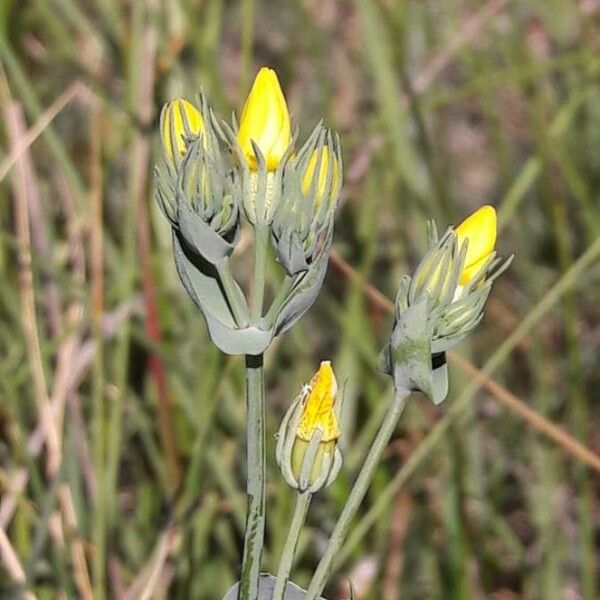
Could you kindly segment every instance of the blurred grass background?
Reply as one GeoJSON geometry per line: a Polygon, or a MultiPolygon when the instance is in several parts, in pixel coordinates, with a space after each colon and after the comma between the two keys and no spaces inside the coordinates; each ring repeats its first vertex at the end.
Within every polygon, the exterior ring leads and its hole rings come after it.
{"type": "MultiPolygon", "coordinates": [[[[457,222],[484,202],[496,205],[500,218],[499,253],[518,257],[496,285],[484,321],[451,365],[451,395],[438,409],[416,394],[400,424],[361,513],[368,518],[345,548],[327,597],[343,597],[351,578],[358,599],[491,599],[593,600],[599,597],[600,345],[600,2],[596,0],[325,0],[224,2],[220,0],[1,0],[0,5],[0,106],[0,598],[220,599],[239,574],[245,511],[243,361],[223,356],[210,345],[202,319],[180,286],[173,267],[168,228],[152,201],[152,168],[157,159],[157,119],[161,104],[177,95],[191,98],[202,87],[224,117],[239,109],[258,66],[275,67],[302,137],[321,117],[341,134],[345,160],[345,187],[335,235],[336,254],[317,305],[267,354],[269,448],[266,570],[275,571],[294,499],[275,466],[272,436],[286,407],[323,358],[332,359],[350,409],[344,427],[345,469],[334,486],[314,499],[293,579],[306,585],[390,396],[390,381],[377,370],[377,354],[392,324],[380,292],[392,298],[400,276],[415,267],[425,245],[426,219],[435,218],[441,226],[457,222]],[[464,358],[487,369],[477,380],[464,358]]],[[[245,281],[251,240],[245,231],[238,252],[238,276],[245,281]]]]}

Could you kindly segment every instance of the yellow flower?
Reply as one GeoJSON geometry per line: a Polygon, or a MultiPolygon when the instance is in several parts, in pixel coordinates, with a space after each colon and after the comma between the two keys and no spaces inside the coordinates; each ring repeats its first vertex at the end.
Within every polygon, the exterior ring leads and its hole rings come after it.
{"type": "Polygon", "coordinates": [[[489,205],[484,205],[468,217],[455,229],[459,249],[467,238],[469,242],[465,261],[465,265],[460,275],[459,280],[460,285],[465,286],[476,276],[495,247],[497,231],[497,221],[495,209],[489,205]]]}
{"type": "Polygon", "coordinates": [[[334,411],[334,406],[337,390],[337,384],[333,370],[329,361],[322,361],[319,369],[309,384],[309,394],[304,404],[300,420],[296,430],[296,440],[293,447],[291,461],[292,472],[298,481],[300,476],[305,456],[310,442],[317,429],[321,429],[322,435],[312,467],[309,484],[314,483],[321,473],[323,462],[325,455],[332,455],[335,450],[336,441],[340,436],[340,431],[334,411]]]}
{"type": "Polygon", "coordinates": [[[258,170],[258,164],[251,141],[257,145],[265,159],[267,171],[272,171],[276,169],[291,141],[291,129],[289,113],[276,73],[272,70],[263,67],[256,76],[242,112],[237,137],[238,142],[251,170],[258,170]]]}
{"type": "Polygon", "coordinates": [[[331,184],[329,192],[329,198],[336,198],[339,182],[339,167],[337,159],[333,154],[330,160],[330,150],[326,145],[321,148],[314,150],[308,161],[301,185],[302,192],[306,194],[311,191],[315,177],[317,177],[315,202],[317,209],[327,192],[326,187],[328,175],[329,163],[332,160],[331,171],[332,169],[331,184]],[[318,176],[315,174],[320,159],[320,164],[318,176]]]}
{"type": "Polygon", "coordinates": [[[200,112],[188,101],[181,99],[176,99],[166,104],[163,108],[161,118],[161,139],[164,151],[166,156],[170,162],[176,161],[176,155],[181,158],[185,155],[187,148],[184,138],[192,135],[199,134],[204,128],[204,121],[200,112]]]}

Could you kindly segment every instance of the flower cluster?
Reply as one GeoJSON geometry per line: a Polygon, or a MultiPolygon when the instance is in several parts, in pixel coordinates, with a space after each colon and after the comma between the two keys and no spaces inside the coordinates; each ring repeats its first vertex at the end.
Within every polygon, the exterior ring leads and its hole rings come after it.
{"type": "Polygon", "coordinates": [[[337,135],[319,123],[302,147],[296,148],[297,134],[293,134],[287,105],[274,70],[263,68],[258,73],[243,108],[239,124],[229,125],[216,117],[203,93],[195,104],[183,99],[172,100],[163,107],[160,126],[163,158],[156,170],[156,200],[172,226],[175,262],[184,287],[203,313],[213,342],[224,352],[232,354],[261,354],[274,337],[291,327],[313,303],[323,282],[332,242],[334,216],[341,188],[342,172],[341,152],[337,135]],[[228,262],[237,242],[242,215],[254,228],[258,237],[267,235],[275,249],[276,259],[285,269],[286,279],[270,310],[251,315],[243,292],[230,273],[228,262]]]}

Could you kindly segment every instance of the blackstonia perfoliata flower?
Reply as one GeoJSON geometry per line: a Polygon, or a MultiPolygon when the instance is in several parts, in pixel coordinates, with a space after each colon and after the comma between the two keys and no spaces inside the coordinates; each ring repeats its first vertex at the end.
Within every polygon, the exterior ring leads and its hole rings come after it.
{"type": "Polygon", "coordinates": [[[162,153],[162,157],[155,169],[156,189],[156,199],[159,206],[167,218],[173,223],[178,219],[176,215],[178,202],[177,194],[178,182],[181,171],[181,165],[184,158],[192,141],[205,133],[205,119],[200,111],[196,106],[184,99],[175,99],[165,104],[161,110],[160,121],[160,137],[162,153]]]}
{"type": "Polygon", "coordinates": [[[228,145],[235,160],[235,169],[239,174],[242,184],[242,192],[240,203],[249,222],[256,228],[268,228],[272,221],[273,215],[281,200],[282,190],[282,170],[294,150],[294,137],[291,133],[290,115],[277,76],[273,70],[263,67],[257,75],[242,111],[239,126],[234,122],[232,128],[222,122],[219,128],[222,139],[228,145]]]}
{"type": "Polygon", "coordinates": [[[476,327],[483,317],[485,304],[494,281],[510,264],[512,257],[505,261],[496,257],[494,248],[496,239],[496,213],[492,206],[483,206],[470,216],[456,228],[449,228],[440,239],[435,224],[429,222],[429,249],[411,277],[406,275],[401,281],[396,300],[395,321],[391,341],[382,354],[384,369],[394,376],[397,385],[425,391],[437,403],[444,399],[448,390],[447,371],[445,352],[463,339],[476,327]],[[409,353],[413,359],[415,350],[419,352],[419,363],[431,362],[426,371],[419,374],[418,383],[410,383],[416,368],[407,368],[409,353]]]}
{"type": "Polygon", "coordinates": [[[204,96],[200,93],[200,109],[183,99],[173,100],[164,106],[161,115],[161,136],[163,159],[156,170],[157,188],[156,192],[159,205],[172,224],[179,230],[187,229],[182,221],[190,211],[198,215],[202,221],[218,234],[226,237],[235,230],[238,222],[238,210],[234,197],[241,186],[239,179],[230,165],[230,158],[220,145],[214,127],[214,118],[204,96]]]}
{"type": "Polygon", "coordinates": [[[255,151],[255,146],[260,150],[266,166],[267,171],[273,171],[278,167],[292,139],[289,111],[275,71],[264,66],[257,75],[247,98],[241,115],[237,137],[238,142],[244,156],[251,170],[256,171],[259,167],[259,160],[255,151]]]}
{"type": "Polygon", "coordinates": [[[318,124],[296,156],[289,157],[283,169],[282,182],[282,195],[275,212],[272,225],[273,239],[279,261],[286,269],[290,275],[306,270],[332,235],[334,217],[341,190],[342,178],[342,160],[338,134],[318,124]]]}
{"type": "Polygon", "coordinates": [[[496,236],[496,213],[492,206],[484,206],[471,215],[455,229],[451,228],[439,239],[434,223],[429,224],[429,250],[417,268],[412,278],[407,276],[402,280],[397,297],[397,311],[399,316],[410,307],[426,300],[428,307],[428,325],[433,353],[442,352],[453,346],[466,336],[482,319],[484,306],[494,281],[507,267],[511,259],[504,261],[496,257],[494,249],[496,236]]]}
{"type": "Polygon", "coordinates": [[[305,386],[300,395],[294,402],[284,417],[278,435],[276,454],[277,462],[287,483],[301,492],[309,491],[313,493],[331,484],[337,476],[341,467],[342,459],[337,443],[340,433],[336,411],[337,382],[329,360],[320,364],[319,369],[309,384],[305,386]]]}

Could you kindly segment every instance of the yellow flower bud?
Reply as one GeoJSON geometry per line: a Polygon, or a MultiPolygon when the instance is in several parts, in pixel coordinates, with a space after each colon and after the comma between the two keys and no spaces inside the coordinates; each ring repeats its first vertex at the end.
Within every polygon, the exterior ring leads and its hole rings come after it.
{"type": "Polygon", "coordinates": [[[245,103],[241,116],[237,138],[239,144],[249,166],[253,170],[258,170],[258,162],[252,146],[252,140],[257,145],[265,159],[267,171],[272,171],[276,169],[291,141],[291,128],[288,108],[275,71],[263,67],[257,75],[245,103]]]}
{"type": "Polygon", "coordinates": [[[167,158],[170,162],[174,162],[176,157],[183,157],[187,150],[185,141],[185,137],[198,134],[204,129],[204,121],[200,112],[188,101],[181,99],[176,99],[166,104],[163,109],[161,121],[161,139],[164,151],[167,158]]]}
{"type": "Polygon", "coordinates": [[[495,247],[497,231],[497,221],[495,209],[489,205],[484,205],[468,217],[455,229],[459,249],[464,241],[468,238],[468,246],[464,266],[459,278],[460,285],[465,286],[476,276],[495,247]]]}
{"type": "Polygon", "coordinates": [[[328,176],[329,162],[332,161],[331,168],[332,172],[331,179],[331,186],[328,194],[330,198],[336,198],[339,184],[339,165],[335,156],[331,154],[327,146],[322,147],[314,150],[308,161],[301,185],[302,192],[306,194],[310,192],[315,182],[314,181],[317,177],[315,203],[317,209],[327,192],[326,187],[328,176]],[[315,173],[320,161],[319,171],[318,175],[315,173]]]}
{"type": "Polygon", "coordinates": [[[329,361],[324,361],[308,385],[304,386],[302,392],[288,410],[280,426],[277,438],[276,453],[277,462],[286,481],[289,485],[301,492],[308,491],[314,493],[331,484],[337,476],[342,465],[342,456],[337,444],[340,432],[334,407],[336,401],[337,387],[336,379],[329,361]]]}
{"type": "Polygon", "coordinates": [[[334,405],[337,392],[337,383],[330,361],[323,361],[309,385],[310,392],[304,404],[299,422],[295,432],[296,438],[292,451],[291,464],[292,471],[297,480],[300,476],[305,456],[312,438],[318,427],[321,431],[321,437],[311,471],[309,481],[309,485],[313,484],[321,474],[325,455],[332,457],[335,450],[336,441],[340,436],[340,431],[334,409],[334,405]]]}

